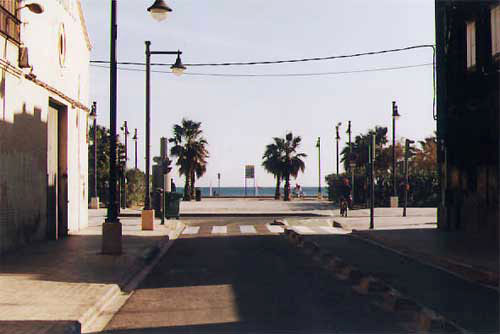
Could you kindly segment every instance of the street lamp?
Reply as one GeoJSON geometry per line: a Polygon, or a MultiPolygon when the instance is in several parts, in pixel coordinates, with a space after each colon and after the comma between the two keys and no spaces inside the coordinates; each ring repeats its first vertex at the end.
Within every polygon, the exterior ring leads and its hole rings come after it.
{"type": "MultiPolygon", "coordinates": [[[[102,226],[102,254],[108,254],[117,255],[122,253],[122,226],[118,217],[118,207],[116,202],[117,196],[116,190],[117,180],[117,168],[116,161],[117,145],[115,140],[117,132],[117,56],[117,34],[118,30],[117,21],[117,0],[111,0],[111,24],[110,69],[110,142],[109,191],[109,202],[106,221],[102,226]]],[[[152,6],[147,9],[155,19],[164,19],[166,15],[171,9],[162,1],[156,0],[152,6]]]]}
{"type": "Polygon", "coordinates": [[[35,14],[41,14],[45,11],[44,6],[38,3],[28,3],[18,8],[17,11],[18,11],[24,8],[28,8],[29,10],[35,14]]]}
{"type": "Polygon", "coordinates": [[[123,169],[122,178],[123,197],[121,203],[122,201],[122,208],[126,209],[126,201],[127,196],[126,191],[127,193],[126,182],[126,172],[127,168],[128,152],[128,136],[130,133],[128,129],[127,121],[124,121],[124,123],[121,129],[124,133],[125,143],[124,165],[123,169]]]}
{"type": "Polygon", "coordinates": [[[349,119],[348,124],[348,128],[346,132],[348,134],[349,146],[349,156],[348,154],[349,169],[351,173],[351,179],[352,199],[352,203],[354,203],[354,175],[356,164],[355,158],[352,151],[352,147],[351,136],[352,132],[351,127],[351,122],[349,119]]]}
{"type": "Polygon", "coordinates": [[[318,137],[316,146],[318,149],[318,198],[321,199],[321,163],[320,148],[321,144],[320,141],[320,137],[318,137]]]}
{"type": "Polygon", "coordinates": [[[137,128],[135,128],[134,132],[134,136],[131,138],[134,140],[135,144],[135,169],[139,168],[138,167],[137,162],[137,139],[138,141],[137,132],[137,128]]]}
{"type": "Polygon", "coordinates": [[[164,20],[168,17],[168,13],[172,11],[166,4],[163,0],[155,0],[154,4],[147,9],[150,13],[153,18],[154,19],[159,22],[164,20]]]}
{"type": "Polygon", "coordinates": [[[93,130],[94,128],[93,135],[93,183],[91,201],[91,209],[99,209],[99,198],[97,194],[97,122],[96,124],[97,116],[97,106],[95,101],[94,101],[91,108],[91,112],[89,114],[89,118],[93,123],[93,130]]]}
{"type": "Polygon", "coordinates": [[[398,107],[395,101],[392,101],[392,111],[393,131],[393,135],[392,156],[393,164],[392,168],[393,188],[393,197],[391,200],[391,207],[397,207],[398,205],[396,201],[397,201],[397,196],[396,175],[396,155],[395,151],[396,139],[396,134],[395,136],[396,130],[395,128],[396,124],[396,120],[399,119],[400,115],[398,112],[398,107]]]}
{"type": "Polygon", "coordinates": [[[336,172],[338,177],[339,175],[339,140],[340,142],[339,127],[340,127],[342,123],[340,121],[336,126],[336,172]]]}
{"type": "MultiPolygon", "coordinates": [[[[150,80],[151,66],[150,61],[151,55],[177,55],[176,62],[171,67],[172,72],[176,75],[181,75],[186,68],[182,63],[180,56],[183,52],[179,51],[150,51],[151,41],[145,41],[146,49],[146,121],[146,137],[145,144],[146,148],[145,185],[145,204],[142,213],[142,229],[153,229],[154,214],[154,210],[151,209],[150,198],[149,172],[150,168],[150,80]]],[[[156,1],[155,4],[156,4],[164,1],[156,1]]]]}

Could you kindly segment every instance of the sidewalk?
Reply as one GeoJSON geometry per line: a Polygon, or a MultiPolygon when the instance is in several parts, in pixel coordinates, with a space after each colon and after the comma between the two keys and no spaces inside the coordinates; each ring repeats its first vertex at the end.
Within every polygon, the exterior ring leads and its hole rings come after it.
{"type": "Polygon", "coordinates": [[[499,259],[498,244],[493,240],[487,240],[471,233],[442,231],[437,229],[436,221],[436,209],[423,209],[409,208],[406,217],[401,217],[402,209],[381,208],[375,210],[374,229],[369,230],[369,210],[364,209],[349,212],[350,217],[335,217],[333,225],[353,232],[352,236],[368,241],[406,256],[416,259],[421,262],[435,266],[474,282],[487,285],[498,289],[499,275],[499,259]]]}
{"type": "Polygon", "coordinates": [[[36,243],[12,254],[0,258],[0,334],[23,333],[76,333],[85,332],[107,303],[122,292],[145,267],[160,249],[165,249],[178,235],[184,226],[178,221],[169,221],[163,226],[155,222],[155,231],[142,231],[139,218],[120,218],[123,225],[123,254],[119,256],[99,255],[101,246],[101,225],[104,221],[105,210],[89,210],[89,227],[62,240],[36,243]]]}

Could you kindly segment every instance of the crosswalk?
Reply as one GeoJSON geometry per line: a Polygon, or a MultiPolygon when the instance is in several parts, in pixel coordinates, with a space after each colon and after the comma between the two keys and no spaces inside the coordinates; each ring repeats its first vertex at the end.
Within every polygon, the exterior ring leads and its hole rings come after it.
{"type": "MultiPolygon", "coordinates": [[[[228,229],[228,225],[216,225],[207,228],[209,229],[204,232],[213,235],[221,235],[238,233],[248,235],[257,234],[258,230],[255,225],[241,225],[233,227],[231,233],[228,229]]],[[[294,226],[289,228],[300,234],[347,234],[348,232],[339,228],[327,226],[294,226]]],[[[284,229],[282,226],[267,224],[265,225],[265,231],[274,234],[284,233],[284,229]]],[[[187,226],[182,233],[184,235],[196,235],[201,233],[201,226],[187,226]]]]}

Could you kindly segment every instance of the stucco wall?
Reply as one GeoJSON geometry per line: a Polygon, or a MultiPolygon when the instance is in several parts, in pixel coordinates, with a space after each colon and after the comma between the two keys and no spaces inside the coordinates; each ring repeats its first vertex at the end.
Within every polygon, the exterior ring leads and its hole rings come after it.
{"type": "Polygon", "coordinates": [[[87,156],[87,111],[81,107],[89,105],[89,64],[90,52],[82,28],[76,0],[71,1],[39,0],[45,7],[45,12],[40,15],[31,14],[26,8],[21,11],[21,40],[29,50],[29,60],[33,69],[18,69],[18,46],[0,35],[0,254],[32,241],[47,238],[47,194],[48,190],[47,123],[49,101],[53,101],[67,109],[67,139],[68,225],[69,231],[76,231],[87,226],[87,208],[88,198],[87,171],[88,167],[87,156]],[[61,65],[59,46],[61,28],[65,30],[66,40],[66,50],[65,61],[61,65]],[[32,74],[36,80],[26,79],[25,74],[32,74]]]}

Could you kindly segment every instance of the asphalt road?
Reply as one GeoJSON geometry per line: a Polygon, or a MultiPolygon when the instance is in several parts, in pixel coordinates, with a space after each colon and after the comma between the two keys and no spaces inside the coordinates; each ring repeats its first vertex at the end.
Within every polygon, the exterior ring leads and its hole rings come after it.
{"type": "Polygon", "coordinates": [[[397,325],[392,315],[372,306],[370,298],[353,293],[350,285],[336,280],[328,273],[320,269],[288,243],[284,238],[267,230],[262,219],[232,219],[191,221],[192,226],[200,226],[199,234],[185,235],[177,240],[166,255],[107,326],[105,333],[123,334],[156,333],[401,333],[408,332],[397,325]],[[211,233],[213,225],[228,225],[227,234],[217,235],[211,233]],[[243,234],[238,225],[253,225],[257,233],[243,234]]]}

